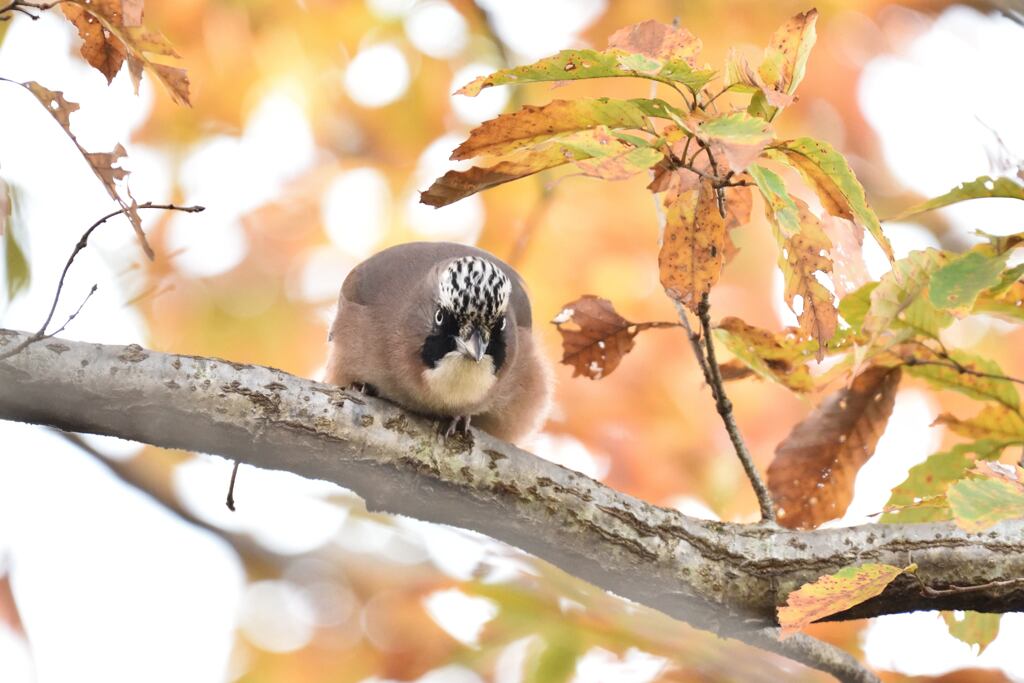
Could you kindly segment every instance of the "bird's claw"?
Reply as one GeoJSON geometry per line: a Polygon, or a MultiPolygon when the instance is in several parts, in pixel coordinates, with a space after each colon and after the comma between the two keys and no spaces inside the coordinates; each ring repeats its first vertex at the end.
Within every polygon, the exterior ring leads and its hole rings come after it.
{"type": "Polygon", "coordinates": [[[442,433],[445,439],[448,439],[458,432],[458,433],[465,434],[469,431],[471,416],[465,415],[467,416],[456,416],[452,417],[446,428],[442,433]],[[460,427],[460,422],[462,426],[460,427]]]}

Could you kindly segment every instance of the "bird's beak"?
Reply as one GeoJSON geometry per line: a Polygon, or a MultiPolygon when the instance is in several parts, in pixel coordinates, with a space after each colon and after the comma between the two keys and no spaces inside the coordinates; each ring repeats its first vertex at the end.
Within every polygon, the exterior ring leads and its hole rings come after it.
{"type": "Polygon", "coordinates": [[[458,350],[466,356],[478,362],[482,360],[486,350],[486,345],[481,334],[480,330],[474,327],[467,340],[460,336],[456,337],[456,345],[458,350]]]}

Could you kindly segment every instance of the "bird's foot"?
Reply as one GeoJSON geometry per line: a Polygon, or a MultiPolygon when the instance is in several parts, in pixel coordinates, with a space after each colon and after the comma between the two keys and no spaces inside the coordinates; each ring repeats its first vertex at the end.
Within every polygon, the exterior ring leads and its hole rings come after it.
{"type": "Polygon", "coordinates": [[[440,432],[446,440],[451,437],[456,433],[467,434],[469,430],[471,420],[471,416],[466,415],[464,416],[456,416],[452,417],[446,428],[443,422],[439,425],[444,430],[440,432]]]}
{"type": "Polygon", "coordinates": [[[346,387],[346,391],[351,391],[365,396],[376,397],[378,393],[375,387],[367,383],[356,382],[351,384],[346,387]]]}

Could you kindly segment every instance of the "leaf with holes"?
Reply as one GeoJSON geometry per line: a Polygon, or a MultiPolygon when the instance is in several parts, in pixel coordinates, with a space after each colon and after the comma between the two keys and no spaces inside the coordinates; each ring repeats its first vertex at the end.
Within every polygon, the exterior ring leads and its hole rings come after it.
{"type": "Polygon", "coordinates": [[[1010,478],[991,476],[985,476],[980,478],[966,478],[951,484],[948,490],[947,496],[954,520],[959,527],[970,533],[981,532],[1004,520],[1024,518],[1024,485],[1019,478],[1010,478]]]}
{"type": "Polygon", "coordinates": [[[768,157],[787,164],[795,168],[818,195],[823,207],[829,213],[858,222],[870,233],[891,262],[895,261],[891,245],[883,232],[878,218],[867,202],[864,189],[844,157],[828,143],[807,137],[781,142],[765,151],[768,157]]]}
{"type": "Polygon", "coordinates": [[[696,130],[697,137],[709,145],[716,157],[725,157],[731,170],[738,172],[745,170],[774,138],[766,121],[742,112],[734,112],[721,115],[702,122],[696,130]]]}
{"type": "Polygon", "coordinates": [[[994,439],[1009,442],[1024,443],[1024,419],[1019,412],[1011,410],[1003,405],[987,405],[978,415],[968,419],[961,419],[949,413],[940,414],[934,421],[932,425],[944,425],[956,434],[976,439],[994,439]]]}
{"type": "Polygon", "coordinates": [[[692,193],[683,193],[677,200],[666,207],[666,224],[665,233],[659,256],[659,268],[661,284],[669,296],[695,311],[703,295],[709,292],[719,278],[724,262],[724,247],[726,236],[725,220],[719,210],[716,192],[709,181],[701,181],[694,204],[690,204],[692,193]]]}
{"type": "Polygon", "coordinates": [[[918,364],[908,363],[908,372],[913,376],[924,379],[937,388],[952,390],[981,401],[993,401],[1019,412],[1019,395],[1013,383],[1006,379],[998,364],[991,360],[961,350],[952,350],[947,359],[937,356],[933,358],[918,359],[918,364]]]}
{"type": "Polygon", "coordinates": [[[646,329],[676,327],[677,323],[659,322],[633,323],[620,316],[608,300],[590,295],[586,295],[566,305],[552,321],[562,336],[563,354],[561,362],[574,368],[573,376],[583,375],[591,379],[600,379],[610,374],[616,369],[624,356],[633,349],[635,336],[646,329]]]}
{"type": "Polygon", "coordinates": [[[816,357],[819,362],[824,358],[827,343],[835,334],[838,324],[838,316],[831,292],[817,280],[817,273],[831,278],[832,264],[828,257],[831,244],[817,219],[802,200],[794,199],[798,209],[799,232],[789,236],[773,221],[773,226],[779,250],[778,263],[784,277],[785,286],[784,297],[791,310],[798,315],[801,334],[818,342],[816,357]],[[802,302],[802,308],[798,313],[795,302],[798,295],[802,302]]]}
{"type": "Polygon", "coordinates": [[[960,613],[943,610],[942,615],[951,636],[971,646],[978,645],[977,655],[981,655],[998,634],[1002,615],[969,611],[960,613]]]}
{"type": "Polygon", "coordinates": [[[101,13],[118,25],[123,25],[120,0],[94,0],[90,4],[94,8],[88,12],[83,6],[67,3],[62,5],[62,11],[76,28],[83,42],[80,52],[83,58],[92,66],[101,72],[110,84],[126,59],[127,52],[123,42],[103,26],[93,13],[101,13]]]}
{"type": "Polygon", "coordinates": [[[603,126],[613,129],[643,129],[647,127],[648,117],[681,119],[682,114],[663,101],[642,99],[620,100],[606,98],[588,99],[575,100],[556,100],[542,106],[525,106],[517,111],[485,122],[471,132],[468,139],[453,151],[450,159],[459,160],[486,155],[504,155],[524,147],[530,147],[558,135],[603,126]]]}
{"type": "Polygon", "coordinates": [[[992,253],[988,246],[984,249],[976,249],[963,254],[951,260],[933,273],[929,286],[929,302],[938,309],[946,309],[960,316],[965,315],[972,310],[980,293],[999,284],[1006,262],[1008,253],[992,253]]]}
{"type": "Polygon", "coordinates": [[[778,620],[782,630],[781,637],[787,637],[816,621],[851,608],[882,593],[889,584],[905,570],[895,566],[871,563],[858,566],[846,567],[833,574],[821,577],[815,582],[805,584],[789,594],[786,606],[778,608],[778,620]]]}
{"type": "Polygon", "coordinates": [[[851,385],[829,396],[806,418],[798,424],[776,449],[775,456],[768,470],[768,484],[779,510],[779,522],[790,528],[813,528],[828,520],[842,516],[852,499],[854,482],[857,472],[871,456],[891,414],[900,377],[900,368],[870,367],[854,379],[851,385]]]}
{"type": "Polygon", "coordinates": [[[693,92],[700,89],[714,77],[714,72],[709,70],[698,70],[685,61],[677,59],[658,59],[616,48],[610,48],[603,51],[589,49],[565,50],[527,65],[503,69],[486,76],[480,77],[458,90],[456,94],[475,96],[485,88],[501,85],[564,81],[616,77],[635,77],[646,78],[672,84],[680,84],[693,92]]]}
{"type": "Polygon", "coordinates": [[[980,176],[976,180],[963,183],[944,194],[919,204],[913,206],[887,219],[888,220],[901,220],[914,215],[971,199],[995,197],[1010,198],[1024,200],[1024,187],[1010,178],[1000,178],[994,179],[987,176],[980,176]]]}
{"type": "Polygon", "coordinates": [[[79,109],[79,104],[66,100],[61,91],[52,91],[33,81],[21,84],[31,92],[58,122],[72,141],[113,200],[118,203],[134,229],[144,252],[151,261],[154,257],[154,253],[148,242],[142,229],[136,203],[126,186],[125,192],[130,202],[121,197],[115,181],[126,179],[128,171],[119,166],[126,153],[124,149],[119,143],[111,153],[92,153],[83,148],[72,131],[70,124],[70,115],[79,109]]]}

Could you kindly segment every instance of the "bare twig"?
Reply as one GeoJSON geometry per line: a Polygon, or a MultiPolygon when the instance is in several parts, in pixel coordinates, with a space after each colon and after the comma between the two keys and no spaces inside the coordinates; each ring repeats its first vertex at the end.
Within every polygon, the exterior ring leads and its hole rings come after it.
{"type": "Polygon", "coordinates": [[[235,485],[240,462],[241,461],[235,460],[233,466],[226,498],[226,505],[229,510],[235,512],[234,491],[235,485]]]}
{"type": "Polygon", "coordinates": [[[964,586],[958,586],[954,585],[944,589],[936,589],[928,586],[920,576],[915,572],[908,572],[918,581],[921,593],[928,597],[937,598],[958,595],[962,595],[989,591],[996,588],[1013,588],[1024,585],[1024,578],[1017,578],[992,581],[981,584],[964,586]]]}
{"type": "MultiPolygon", "coordinates": [[[[111,218],[125,213],[128,210],[123,208],[105,215],[95,222],[84,232],[75,246],[64,267],[48,314],[40,328],[32,335],[9,351],[0,355],[0,360],[6,359],[20,352],[29,345],[54,335],[62,331],[67,324],[76,317],[81,310],[82,306],[55,332],[47,334],[46,330],[52,321],[59,301],[68,271],[78,254],[85,248],[92,233],[101,225],[111,218]]],[[[205,210],[203,206],[180,206],[173,204],[155,204],[151,202],[146,202],[137,206],[138,209],[153,209],[170,210],[195,213],[205,210]]],[[[89,296],[96,290],[95,284],[89,296]]]]}
{"type": "Polygon", "coordinates": [[[709,375],[717,409],[724,423],[731,441],[757,497],[763,522],[775,523],[775,512],[770,493],[754,464],[752,458],[740,433],[733,414],[731,402],[725,393],[724,384],[716,358],[711,329],[709,297],[707,293],[702,296],[697,312],[701,323],[709,375]]]}
{"type": "Polygon", "coordinates": [[[5,15],[15,11],[24,14],[34,21],[39,18],[39,14],[35,14],[30,10],[44,11],[48,10],[64,1],[60,0],[55,2],[41,3],[37,3],[24,0],[15,0],[0,8],[0,21],[7,21],[10,17],[5,15]]]}

